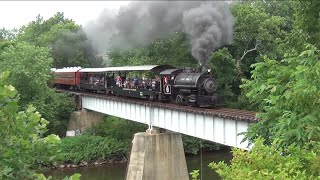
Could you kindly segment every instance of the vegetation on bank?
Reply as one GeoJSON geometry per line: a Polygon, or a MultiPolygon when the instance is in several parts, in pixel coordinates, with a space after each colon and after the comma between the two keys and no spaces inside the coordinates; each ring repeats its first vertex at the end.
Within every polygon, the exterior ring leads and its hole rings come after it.
{"type": "Polygon", "coordinates": [[[82,162],[88,162],[86,163],[95,162],[99,162],[106,161],[110,162],[119,161],[123,161],[126,157],[130,148],[129,144],[125,143],[113,138],[107,137],[82,135],[82,136],[71,137],[63,138],[59,147],[61,151],[61,155],[56,160],[61,163],[74,164],[78,164],[82,162]]]}
{"type": "Polygon", "coordinates": [[[257,139],[252,150],[248,152],[240,149],[232,149],[233,157],[230,166],[223,162],[215,163],[214,162],[209,164],[209,168],[215,169],[222,179],[242,180],[245,179],[255,179],[259,180],[266,179],[282,179],[302,180],[313,179],[311,180],[319,179],[320,175],[319,148],[319,143],[316,148],[318,149],[310,150],[309,145],[315,146],[314,142],[310,144],[306,144],[304,147],[300,147],[293,144],[285,148],[281,147],[278,141],[273,142],[271,146],[263,145],[264,141],[261,139],[257,139]]]}
{"type": "MultiPolygon", "coordinates": [[[[319,58],[320,38],[319,1],[292,1],[247,0],[232,3],[232,12],[235,18],[234,44],[219,49],[213,53],[209,60],[209,65],[219,86],[218,92],[226,97],[229,107],[254,110],[260,112],[261,121],[250,128],[246,136],[256,146],[250,151],[233,150],[234,157],[230,165],[222,163],[213,163],[209,166],[214,169],[225,179],[250,179],[254,178],[269,179],[275,178],[284,179],[315,179],[319,177],[319,99],[319,58]]],[[[64,17],[61,12],[46,20],[39,16],[33,21],[23,27],[18,31],[0,30],[0,72],[11,70],[11,74],[2,74],[0,82],[0,134],[2,139],[0,143],[0,179],[32,178],[34,170],[44,165],[48,166],[57,160],[78,162],[82,159],[101,159],[114,154],[120,155],[130,148],[133,133],[147,129],[132,122],[117,119],[107,120],[96,129],[87,132],[86,136],[60,140],[56,135],[47,135],[53,133],[63,137],[65,133],[70,114],[73,109],[72,97],[54,92],[50,89],[50,68],[69,66],[96,67],[104,66],[102,59],[94,56],[94,52],[88,43],[82,28],[73,21],[64,17]],[[87,150],[80,154],[72,154],[77,145],[87,150]],[[97,156],[88,149],[96,146],[97,156]],[[59,145],[63,154],[58,157],[59,145]],[[13,86],[19,91],[19,96],[13,86]],[[108,151],[102,148],[109,147],[108,151]]],[[[179,67],[187,66],[196,67],[198,63],[191,55],[187,36],[182,32],[177,32],[170,37],[156,40],[149,45],[128,50],[111,49],[108,53],[112,65],[170,64],[179,67]]],[[[206,144],[189,137],[183,137],[186,152],[194,153],[206,144]]],[[[197,178],[198,171],[193,177],[197,178]]],[[[45,177],[38,175],[40,179],[45,177]]]]}

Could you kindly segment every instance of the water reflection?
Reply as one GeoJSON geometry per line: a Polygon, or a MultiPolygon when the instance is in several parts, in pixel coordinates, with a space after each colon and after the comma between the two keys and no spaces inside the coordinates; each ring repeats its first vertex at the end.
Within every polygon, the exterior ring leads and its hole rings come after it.
{"type": "Polygon", "coordinates": [[[81,175],[80,179],[83,180],[123,180],[125,176],[127,165],[128,164],[123,163],[121,164],[106,164],[98,166],[94,166],[77,168],[68,168],[51,170],[50,172],[44,174],[49,175],[50,175],[55,179],[62,179],[66,176],[70,176],[74,174],[75,173],[80,173],[81,175]]]}
{"type": "MultiPolygon", "coordinates": [[[[62,179],[66,176],[70,176],[76,173],[81,173],[81,180],[121,180],[125,179],[127,164],[104,164],[106,165],[77,168],[73,168],[57,169],[49,171],[44,175],[51,175],[55,179],[62,179]]],[[[204,152],[202,155],[202,162],[203,172],[202,176],[204,180],[220,179],[213,169],[212,171],[207,165],[213,161],[217,162],[222,161],[229,162],[232,157],[230,151],[216,151],[214,152],[204,152]]],[[[201,162],[200,154],[192,156],[186,156],[187,165],[189,173],[193,170],[198,169],[200,170],[201,162]]]]}

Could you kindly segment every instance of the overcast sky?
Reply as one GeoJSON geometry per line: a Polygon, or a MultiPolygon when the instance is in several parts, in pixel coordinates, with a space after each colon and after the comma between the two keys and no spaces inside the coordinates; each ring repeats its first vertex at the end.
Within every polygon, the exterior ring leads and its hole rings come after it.
{"type": "Polygon", "coordinates": [[[43,19],[47,19],[53,16],[57,12],[64,12],[65,17],[74,20],[77,24],[84,25],[89,21],[96,18],[100,13],[104,9],[109,9],[113,11],[117,11],[119,7],[123,5],[127,5],[130,1],[0,1],[0,28],[4,27],[7,29],[19,28],[20,26],[24,25],[33,20],[35,20],[36,16],[39,14],[45,18],[43,19]]]}

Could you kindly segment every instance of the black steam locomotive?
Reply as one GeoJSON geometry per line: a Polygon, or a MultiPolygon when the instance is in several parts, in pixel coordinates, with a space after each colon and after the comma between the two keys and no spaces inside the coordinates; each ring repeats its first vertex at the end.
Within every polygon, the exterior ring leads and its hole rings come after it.
{"type": "Polygon", "coordinates": [[[113,95],[146,99],[154,101],[169,102],[191,106],[210,107],[215,107],[224,105],[224,98],[215,94],[217,87],[214,79],[209,71],[201,72],[197,72],[191,68],[177,69],[168,65],[146,65],[144,66],[132,66],[118,67],[96,68],[73,68],[53,69],[55,76],[54,81],[54,85],[56,88],[69,89],[74,89],[82,91],[89,91],[99,93],[104,93],[109,95],[113,95]],[[147,73],[149,78],[144,76],[142,72],[147,73]]]}

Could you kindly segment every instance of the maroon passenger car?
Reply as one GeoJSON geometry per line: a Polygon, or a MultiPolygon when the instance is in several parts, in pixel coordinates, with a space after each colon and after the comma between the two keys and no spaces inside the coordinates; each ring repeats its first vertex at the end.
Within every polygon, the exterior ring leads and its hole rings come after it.
{"type": "Polygon", "coordinates": [[[81,70],[81,67],[72,67],[68,68],[58,69],[54,71],[54,82],[53,80],[54,87],[63,88],[72,88],[79,89],[80,85],[80,74],[79,70],[81,70]]]}

